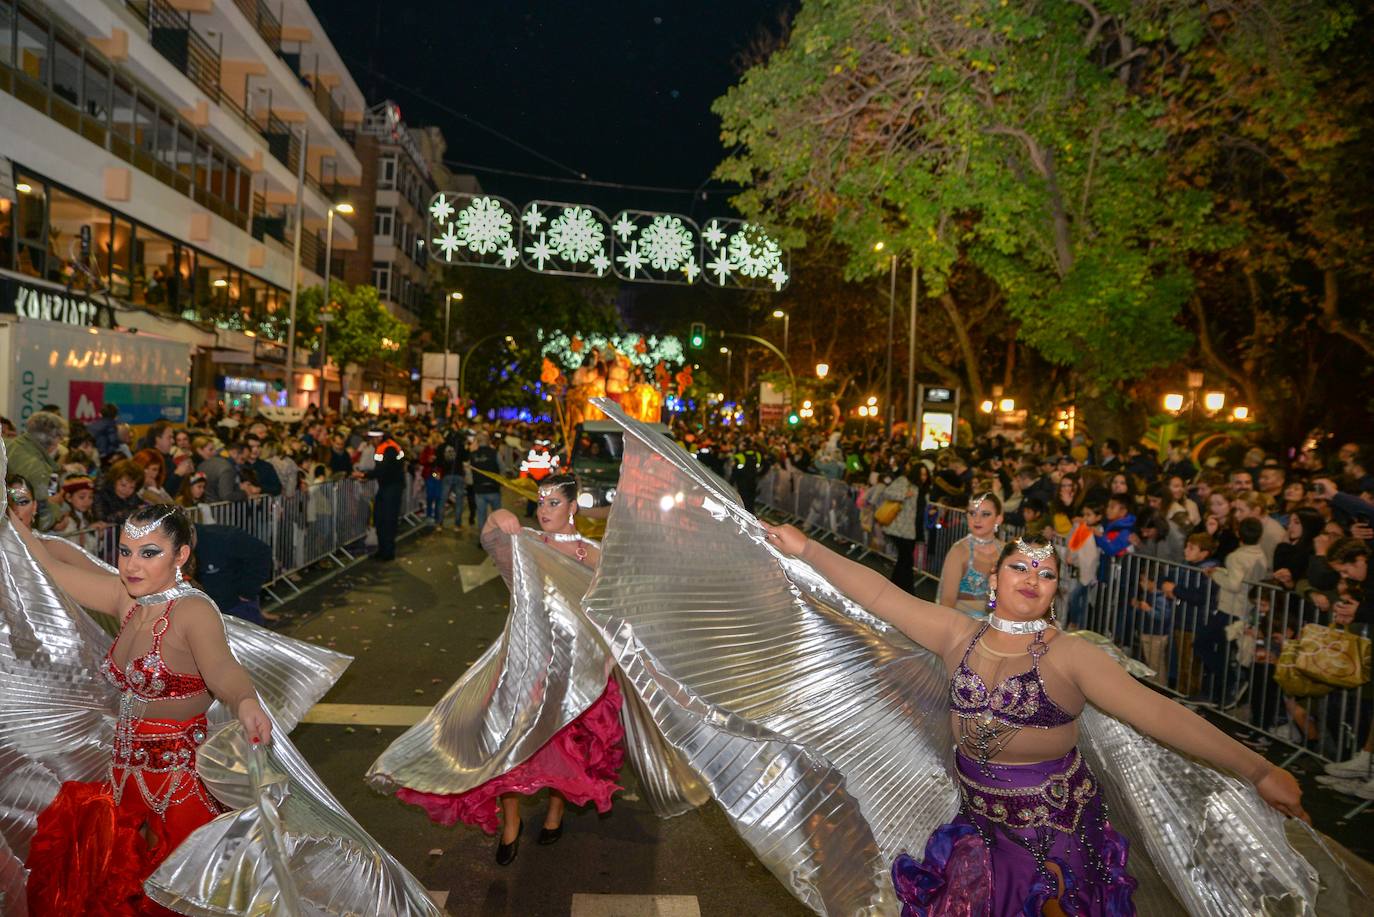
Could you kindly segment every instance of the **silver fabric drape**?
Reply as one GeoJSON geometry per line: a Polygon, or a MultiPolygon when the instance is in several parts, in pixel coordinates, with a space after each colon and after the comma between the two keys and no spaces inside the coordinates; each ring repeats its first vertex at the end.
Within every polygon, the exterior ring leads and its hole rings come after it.
{"type": "MultiPolygon", "coordinates": [[[[0,897],[6,917],[22,917],[27,913],[24,863],[39,814],[52,800],[63,781],[102,781],[108,774],[118,696],[97,670],[111,643],[110,637],[54,583],[30,553],[6,516],[0,513],[0,897]]],[[[312,869],[330,874],[332,900],[342,900],[345,887],[351,900],[415,902],[408,910],[374,911],[368,906],[352,913],[438,914],[416,881],[365,834],[323,786],[285,736],[333,684],[352,658],[268,631],[238,619],[224,619],[231,648],[253,678],[277,732],[271,754],[288,780],[296,811],[318,850],[309,860],[312,869]]],[[[189,880],[196,865],[211,871],[215,863],[193,859],[207,844],[193,835],[197,843],[180,852],[178,878],[189,880]]],[[[230,713],[216,702],[206,714],[213,724],[231,722],[230,713]]],[[[217,750],[228,738],[222,729],[206,746],[217,750]]],[[[87,561],[107,572],[110,568],[86,553],[87,561]]],[[[219,910],[215,915],[245,914],[249,911],[219,910]]],[[[0,443],[0,477],[6,462],[0,443]]],[[[345,909],[317,913],[344,914],[345,909]]]]}
{"type": "MultiPolygon", "coordinates": [[[[930,832],[954,814],[958,798],[947,766],[953,744],[948,724],[946,675],[940,662],[847,600],[807,565],[767,546],[756,520],[740,507],[727,486],[661,435],[630,420],[611,402],[597,405],[628,431],[617,498],[610,515],[600,569],[583,606],[665,739],[700,776],[740,834],[777,878],[817,913],[828,915],[896,915],[887,867],[903,849],[919,857],[930,832]]],[[[1313,867],[1286,839],[1284,822],[1251,788],[1141,736],[1130,727],[1091,708],[1082,717],[1082,747],[1106,789],[1114,820],[1132,840],[1131,871],[1142,878],[1141,914],[1355,914],[1369,896],[1340,853],[1317,835],[1303,850],[1341,883],[1340,894],[1321,901],[1313,867]]]]}
{"type": "MultiPolygon", "coordinates": [[[[506,575],[511,591],[511,610],[501,637],[464,673],[426,717],[393,742],[369,769],[367,779],[374,788],[387,793],[403,787],[426,793],[458,794],[472,789],[522,763],[598,699],[605,690],[612,663],[599,633],[586,620],[579,605],[592,578],[592,570],[544,543],[528,529],[492,546],[506,575]]],[[[628,698],[621,711],[628,757],[640,776],[645,797],[659,814],[676,814],[706,800],[695,778],[660,740],[647,710],[635,699],[628,698]]]]}
{"type": "Polygon", "coordinates": [[[217,729],[197,753],[197,771],[215,796],[234,809],[194,831],[144,884],[150,898],[189,917],[222,917],[226,915],[280,915],[284,917],[363,917],[438,917],[443,914],[416,879],[365,831],[322,783],[282,731],[275,733],[271,747],[255,751],[235,719],[217,729]],[[268,786],[262,799],[250,776],[255,753],[265,759],[268,786]],[[286,872],[274,867],[274,848],[285,856],[286,872]],[[298,911],[289,905],[294,898],[299,901],[298,911]]]}
{"type": "Polygon", "coordinates": [[[958,797],[948,769],[953,742],[948,723],[944,669],[938,660],[876,623],[800,560],[783,558],[764,543],[758,523],[738,505],[728,487],[665,438],[626,419],[613,403],[597,404],[627,429],[619,486],[609,519],[599,572],[583,605],[668,744],[690,765],[763,864],[805,905],[832,917],[897,913],[888,873],[891,859],[903,849],[922,850],[928,833],[955,814],[958,797]]]}

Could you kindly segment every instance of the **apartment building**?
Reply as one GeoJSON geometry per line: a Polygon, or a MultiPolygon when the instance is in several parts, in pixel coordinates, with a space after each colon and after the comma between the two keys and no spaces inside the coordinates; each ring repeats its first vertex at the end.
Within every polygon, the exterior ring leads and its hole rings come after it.
{"type": "MultiPolygon", "coordinates": [[[[193,344],[192,405],[223,394],[226,376],[276,380],[275,403],[303,403],[318,383],[308,371],[288,381],[284,372],[289,296],[294,273],[302,289],[322,282],[326,217],[334,201],[355,195],[364,171],[351,141],[366,111],[363,96],[305,0],[78,0],[0,0],[0,321],[31,291],[99,302],[102,309],[67,309],[61,313],[193,344]],[[302,169],[300,258],[293,258],[295,220],[302,169]]],[[[346,216],[334,222],[335,253],[357,247],[357,236],[346,216]]],[[[307,354],[297,353],[297,364],[307,368],[307,354]]]]}

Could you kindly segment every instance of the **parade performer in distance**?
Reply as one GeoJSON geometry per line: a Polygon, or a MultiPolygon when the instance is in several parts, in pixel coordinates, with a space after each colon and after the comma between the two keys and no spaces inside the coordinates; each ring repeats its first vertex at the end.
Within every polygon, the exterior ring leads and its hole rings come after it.
{"type": "Polygon", "coordinates": [[[517,516],[501,508],[490,515],[480,539],[512,589],[512,609],[505,633],[451,688],[426,718],[402,736],[374,763],[367,777],[374,787],[425,809],[433,821],[450,826],[461,820],[492,834],[501,832],[495,860],[504,866],[515,860],[523,827],[519,799],[549,789],[549,804],[537,842],[548,846],[561,838],[565,804],[594,804],[600,812],[609,811],[624,756],[624,729],[620,719],[622,696],[603,645],[580,621],[579,603],[600,557],[599,546],[576,532],[577,484],[571,475],[556,475],[540,482],[536,531],[523,529],[517,516]],[[523,564],[560,588],[519,589],[514,581],[515,568],[523,564]]]}
{"type": "Polygon", "coordinates": [[[529,478],[538,483],[558,473],[560,462],[560,456],[552,450],[552,443],[545,439],[536,439],[520,465],[520,477],[529,478]]]}
{"type": "Polygon", "coordinates": [[[955,543],[947,553],[942,568],[937,594],[939,604],[958,610],[976,619],[982,619],[988,612],[989,579],[1004,545],[996,536],[1003,521],[1001,500],[992,493],[976,494],[969,500],[967,514],[969,534],[955,543]]]}
{"type": "Polygon", "coordinates": [[[1004,545],[989,576],[988,618],[981,622],[902,592],[875,571],[833,553],[790,526],[766,527],[768,541],[784,554],[801,558],[849,597],[942,659],[948,672],[949,714],[956,741],[955,763],[961,802],[958,816],[933,832],[920,859],[903,852],[892,865],[892,878],[905,915],[964,914],[1058,914],[1118,917],[1136,913],[1132,899],[1136,883],[1127,870],[1127,841],[1110,823],[1098,780],[1079,751],[1079,718],[1088,704],[1185,753],[1251,781],[1262,798],[1280,812],[1304,819],[1300,788],[1292,775],[1228,736],[1197,715],[1139,683],[1099,647],[1061,632],[1053,610],[1062,563],[1053,545],[1039,537],[1004,545]]]}
{"type": "Polygon", "coordinates": [[[118,575],[62,562],[22,525],[15,527],[29,551],[60,588],[88,609],[121,618],[120,635],[107,653],[100,673],[120,694],[109,779],[98,783],[65,782],[53,801],[41,814],[27,861],[29,913],[35,917],[50,915],[143,913],[142,882],[193,831],[225,811],[196,774],[196,752],[209,733],[205,712],[216,697],[235,713],[253,744],[271,741],[271,721],[263,710],[248,674],[230,651],[221,617],[210,600],[185,583],[181,570],[191,554],[192,525],[174,505],[149,505],[130,513],[120,532],[118,575]]]}

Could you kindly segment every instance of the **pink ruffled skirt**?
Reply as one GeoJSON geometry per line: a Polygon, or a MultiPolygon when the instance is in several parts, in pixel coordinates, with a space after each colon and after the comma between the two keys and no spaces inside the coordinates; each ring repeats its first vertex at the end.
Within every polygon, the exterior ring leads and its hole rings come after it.
{"type": "Polygon", "coordinates": [[[610,811],[612,795],[623,788],[616,782],[624,757],[624,730],[619,716],[623,698],[614,677],[609,678],[605,691],[590,707],[562,729],[525,762],[471,790],[458,794],[433,794],[402,788],[395,794],[402,801],[423,807],[433,821],[448,826],[460,821],[480,828],[488,834],[495,834],[500,828],[500,798],[506,794],[533,795],[546,788],[561,794],[572,805],[594,804],[601,814],[610,811]]]}

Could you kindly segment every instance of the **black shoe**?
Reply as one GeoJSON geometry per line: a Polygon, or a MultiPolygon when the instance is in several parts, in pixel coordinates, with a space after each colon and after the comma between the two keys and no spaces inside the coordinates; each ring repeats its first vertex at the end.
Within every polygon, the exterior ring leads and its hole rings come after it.
{"type": "Polygon", "coordinates": [[[542,826],[537,843],[546,846],[556,843],[561,838],[563,831],[561,823],[558,827],[550,829],[542,826]]]}
{"type": "Polygon", "coordinates": [[[513,862],[517,855],[520,842],[520,837],[523,831],[523,819],[520,824],[515,840],[508,844],[504,843],[500,843],[497,849],[495,858],[498,865],[506,866],[513,862]]]}

